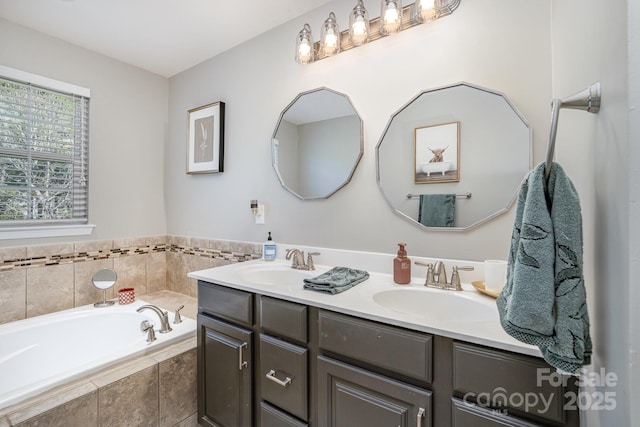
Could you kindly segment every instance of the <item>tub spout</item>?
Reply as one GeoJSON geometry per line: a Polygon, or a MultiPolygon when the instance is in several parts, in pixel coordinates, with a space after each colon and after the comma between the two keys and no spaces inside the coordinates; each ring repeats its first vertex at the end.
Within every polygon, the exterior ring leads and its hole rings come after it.
{"type": "Polygon", "coordinates": [[[159,317],[161,323],[161,327],[159,331],[161,333],[167,333],[172,331],[172,328],[170,326],[168,316],[168,312],[164,311],[164,312],[158,307],[154,305],[144,305],[140,307],[135,311],[140,312],[146,309],[149,309],[155,312],[159,317]]]}

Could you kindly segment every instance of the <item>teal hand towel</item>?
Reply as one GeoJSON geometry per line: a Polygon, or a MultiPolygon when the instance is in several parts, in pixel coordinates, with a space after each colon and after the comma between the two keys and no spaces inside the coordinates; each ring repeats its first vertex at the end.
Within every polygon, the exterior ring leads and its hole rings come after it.
{"type": "Polygon", "coordinates": [[[330,270],[316,277],[304,279],[304,288],[313,290],[326,292],[332,294],[336,294],[347,290],[369,278],[369,273],[365,271],[344,267],[335,267],[330,270]]]}
{"type": "Polygon", "coordinates": [[[582,366],[590,363],[592,345],[589,333],[589,321],[583,275],[582,219],[577,191],[559,164],[552,163],[545,194],[544,161],[531,172],[521,187],[518,200],[510,250],[506,285],[497,300],[498,309],[502,326],[507,333],[520,341],[538,346],[545,360],[551,365],[564,372],[576,374],[582,366]]]}
{"type": "Polygon", "coordinates": [[[419,209],[418,222],[426,226],[433,227],[455,227],[455,218],[456,194],[422,194],[419,200],[419,209]]]}

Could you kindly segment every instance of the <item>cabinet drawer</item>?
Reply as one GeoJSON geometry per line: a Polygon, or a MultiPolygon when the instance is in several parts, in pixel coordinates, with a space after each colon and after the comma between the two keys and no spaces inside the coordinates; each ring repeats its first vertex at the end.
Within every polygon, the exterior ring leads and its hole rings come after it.
{"type": "Polygon", "coordinates": [[[321,311],[319,315],[319,344],[321,349],[390,371],[429,383],[432,383],[432,343],[433,339],[431,335],[408,331],[403,329],[325,311],[321,311]]]}
{"type": "Polygon", "coordinates": [[[264,296],[260,296],[260,322],[262,330],[275,336],[292,340],[301,343],[307,343],[307,314],[308,310],[306,306],[276,299],[264,296]]]}
{"type": "Polygon", "coordinates": [[[544,369],[547,375],[556,371],[541,359],[535,357],[513,354],[502,351],[472,345],[464,343],[454,342],[453,347],[453,388],[457,395],[467,398],[472,397],[476,398],[481,406],[497,408],[509,408],[560,423],[565,422],[565,414],[563,410],[564,400],[564,391],[562,386],[552,386],[549,381],[538,380],[538,369],[544,369]]]}
{"type": "Polygon", "coordinates": [[[198,281],[198,309],[200,313],[206,313],[249,326],[253,325],[253,294],[225,287],[202,281],[198,281]]]}
{"type": "Polygon", "coordinates": [[[285,413],[278,410],[272,406],[265,402],[260,402],[260,427],[306,427],[309,425],[285,413]]]}
{"type": "Polygon", "coordinates": [[[304,348],[276,339],[267,335],[260,334],[260,369],[261,395],[262,399],[304,420],[308,418],[308,400],[307,396],[308,382],[308,372],[307,368],[308,350],[304,348]]]}
{"type": "Polygon", "coordinates": [[[532,427],[539,426],[539,424],[533,424],[510,416],[502,413],[479,407],[476,405],[456,399],[452,399],[453,408],[452,415],[452,427],[466,427],[470,426],[477,427],[532,427]]]}

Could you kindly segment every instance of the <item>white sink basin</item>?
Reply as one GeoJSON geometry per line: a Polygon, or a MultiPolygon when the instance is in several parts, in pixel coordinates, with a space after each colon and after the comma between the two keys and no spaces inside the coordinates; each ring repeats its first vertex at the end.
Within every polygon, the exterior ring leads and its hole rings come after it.
{"type": "Polygon", "coordinates": [[[461,321],[466,322],[473,322],[495,320],[499,317],[494,301],[470,298],[460,292],[423,288],[399,288],[381,291],[373,295],[373,299],[378,305],[395,311],[420,317],[430,320],[453,322],[461,321]]]}
{"type": "Polygon", "coordinates": [[[264,285],[297,286],[303,287],[303,279],[317,276],[322,273],[316,270],[310,271],[292,269],[289,264],[271,264],[265,263],[245,267],[238,272],[238,278],[242,281],[246,283],[264,285]]]}

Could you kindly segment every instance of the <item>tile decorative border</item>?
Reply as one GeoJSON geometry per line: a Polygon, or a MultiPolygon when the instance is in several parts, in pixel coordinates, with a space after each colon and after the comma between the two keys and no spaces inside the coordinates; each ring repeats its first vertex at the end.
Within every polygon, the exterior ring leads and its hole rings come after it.
{"type": "MultiPolygon", "coordinates": [[[[80,251],[74,253],[48,254],[43,256],[25,257],[20,257],[5,259],[2,255],[4,249],[0,247],[0,272],[29,268],[43,267],[82,262],[116,258],[154,253],[168,252],[185,255],[191,255],[205,258],[223,260],[231,263],[247,261],[261,258],[262,254],[249,251],[251,249],[258,249],[260,245],[244,243],[236,244],[243,247],[244,251],[236,251],[229,249],[216,249],[205,247],[168,243],[155,244],[123,247],[107,249],[80,251]]],[[[225,246],[233,247],[235,242],[225,242],[225,246]]],[[[209,241],[201,240],[203,242],[218,242],[214,240],[209,241]]]]}

